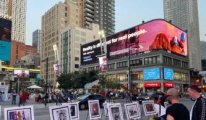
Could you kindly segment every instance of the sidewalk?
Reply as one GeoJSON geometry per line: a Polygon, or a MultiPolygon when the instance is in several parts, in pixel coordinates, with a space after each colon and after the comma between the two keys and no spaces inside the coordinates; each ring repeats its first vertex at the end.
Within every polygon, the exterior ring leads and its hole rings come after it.
{"type": "MultiPolygon", "coordinates": [[[[34,101],[30,99],[26,101],[28,102],[25,103],[25,107],[27,105],[33,105],[34,107],[34,109],[39,108],[45,108],[45,107],[44,103],[38,103],[32,102],[34,101]]],[[[12,107],[18,107],[18,105],[19,101],[17,99],[16,104],[17,105],[12,105],[11,102],[12,104],[11,100],[9,100],[5,102],[0,102],[1,109],[3,110],[3,108],[12,107]]],[[[57,105],[54,103],[47,103],[47,107],[50,106],[57,105]]]]}

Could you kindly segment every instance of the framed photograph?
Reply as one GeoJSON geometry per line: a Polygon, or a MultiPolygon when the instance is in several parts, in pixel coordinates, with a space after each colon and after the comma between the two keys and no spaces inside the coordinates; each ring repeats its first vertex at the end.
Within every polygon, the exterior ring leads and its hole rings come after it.
{"type": "Polygon", "coordinates": [[[100,109],[99,100],[89,100],[88,103],[89,109],[89,113],[90,119],[100,119],[101,117],[101,113],[100,109]]]}
{"type": "Polygon", "coordinates": [[[125,109],[127,117],[128,120],[133,119],[140,119],[141,117],[141,111],[138,103],[136,102],[131,103],[123,104],[125,105],[125,109]]]}
{"type": "Polygon", "coordinates": [[[142,101],[143,109],[146,117],[147,116],[151,116],[157,114],[154,106],[154,101],[150,100],[151,101],[142,101]]]}
{"type": "Polygon", "coordinates": [[[60,105],[62,106],[53,106],[49,107],[50,116],[50,120],[69,120],[69,106],[65,105],[60,105]]]}
{"type": "Polygon", "coordinates": [[[21,107],[16,107],[4,108],[4,120],[34,120],[34,115],[33,106],[23,106],[21,107]]]}
{"type": "Polygon", "coordinates": [[[79,102],[73,102],[71,103],[64,103],[61,105],[65,105],[69,106],[69,111],[70,115],[69,113],[70,120],[79,120],[80,116],[79,118],[79,102]]]}
{"type": "Polygon", "coordinates": [[[124,120],[123,116],[122,107],[121,109],[121,104],[119,103],[115,103],[111,104],[107,104],[109,119],[110,120],[124,120]]]}

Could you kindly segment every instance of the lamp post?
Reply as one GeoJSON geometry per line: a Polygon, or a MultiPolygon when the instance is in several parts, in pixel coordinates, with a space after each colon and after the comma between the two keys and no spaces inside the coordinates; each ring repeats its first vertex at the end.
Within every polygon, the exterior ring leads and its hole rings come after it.
{"type": "Polygon", "coordinates": [[[130,50],[131,47],[129,45],[129,50],[128,63],[128,90],[132,89],[131,88],[131,74],[130,61],[130,55],[131,53],[130,52],[131,48],[130,50]]]}
{"type": "Polygon", "coordinates": [[[42,60],[42,62],[46,62],[46,77],[45,78],[46,82],[45,89],[45,93],[47,93],[48,89],[48,56],[46,59],[42,60]]]}

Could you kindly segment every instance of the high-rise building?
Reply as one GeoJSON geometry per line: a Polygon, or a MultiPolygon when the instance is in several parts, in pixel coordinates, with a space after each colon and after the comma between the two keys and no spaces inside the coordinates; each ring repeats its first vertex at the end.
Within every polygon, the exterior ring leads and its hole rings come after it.
{"type": "Polygon", "coordinates": [[[70,72],[78,71],[80,67],[80,45],[83,44],[87,43],[99,38],[98,32],[96,31],[100,31],[99,28],[100,27],[96,24],[92,24],[92,29],[85,29],[80,27],[70,26],[66,27],[62,32],[61,34],[61,38],[59,44],[60,52],[59,50],[60,60],[60,66],[62,73],[64,73],[66,74],[70,72]]]}
{"type": "Polygon", "coordinates": [[[32,46],[37,49],[38,54],[40,52],[40,48],[41,34],[41,30],[37,30],[39,29],[35,30],[33,33],[32,42],[32,46]]]}
{"type": "Polygon", "coordinates": [[[0,17],[4,17],[9,18],[11,17],[12,6],[11,8],[12,2],[12,0],[0,0],[0,17]]]}
{"type": "Polygon", "coordinates": [[[198,5],[197,0],[164,0],[164,18],[167,20],[173,22],[171,23],[177,26],[184,30],[187,30],[188,34],[188,43],[189,47],[188,48],[189,54],[190,68],[192,68],[196,70],[201,70],[201,66],[200,49],[200,44],[199,29],[198,10],[198,5]]]}
{"type": "Polygon", "coordinates": [[[60,34],[63,29],[67,26],[69,25],[80,26],[79,17],[80,17],[79,14],[78,8],[76,4],[72,2],[63,2],[65,3],[60,2],[54,6],[45,13],[42,17],[42,26],[41,24],[42,36],[40,50],[41,50],[40,55],[41,61],[47,59],[48,57],[48,71],[46,71],[46,62],[41,62],[41,75],[44,80],[46,80],[46,72],[48,72],[48,82],[53,86],[55,86],[56,77],[54,74],[53,69],[53,65],[58,63],[59,62],[57,58],[55,58],[56,49],[58,49],[59,48],[55,48],[59,45],[60,34]]]}
{"type": "Polygon", "coordinates": [[[26,27],[26,0],[12,0],[12,16],[11,14],[12,18],[12,40],[14,40],[20,42],[25,43],[26,27]]]}
{"type": "Polygon", "coordinates": [[[201,41],[201,60],[202,70],[205,71],[206,71],[206,56],[205,52],[206,50],[206,42],[205,41],[201,41]]]}
{"type": "Polygon", "coordinates": [[[82,16],[82,25],[85,27],[90,27],[91,23],[94,23],[99,25],[101,30],[104,30],[106,35],[106,36],[114,34],[115,30],[115,0],[79,0],[78,6],[79,4],[80,8],[80,9],[83,15],[82,16]]]}

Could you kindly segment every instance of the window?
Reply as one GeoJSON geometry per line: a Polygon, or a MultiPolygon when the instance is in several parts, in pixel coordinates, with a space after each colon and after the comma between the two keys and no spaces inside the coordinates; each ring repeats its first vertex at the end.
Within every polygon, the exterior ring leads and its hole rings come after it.
{"type": "Polygon", "coordinates": [[[132,72],[131,75],[131,79],[134,80],[143,80],[143,72],[142,71],[138,71],[136,72],[132,72]]]}
{"type": "Polygon", "coordinates": [[[79,61],[79,57],[75,57],[75,61],[79,61]]]}
{"type": "Polygon", "coordinates": [[[163,60],[164,64],[172,65],[172,58],[165,56],[164,55],[163,60]]]}
{"type": "Polygon", "coordinates": [[[117,64],[117,68],[121,68],[128,67],[127,62],[128,61],[124,61],[122,62],[118,62],[117,64]]]}
{"type": "Polygon", "coordinates": [[[111,63],[113,64],[108,64],[108,69],[111,70],[115,69],[115,63],[111,63]]]}
{"type": "Polygon", "coordinates": [[[180,68],[181,64],[181,61],[177,59],[173,59],[173,65],[175,66],[179,66],[180,68]]]}
{"type": "Polygon", "coordinates": [[[79,68],[79,64],[75,64],[75,68],[79,68]]]}
{"type": "Polygon", "coordinates": [[[144,63],[145,65],[154,64],[160,63],[160,56],[151,56],[153,57],[148,57],[144,59],[144,63]]]}

